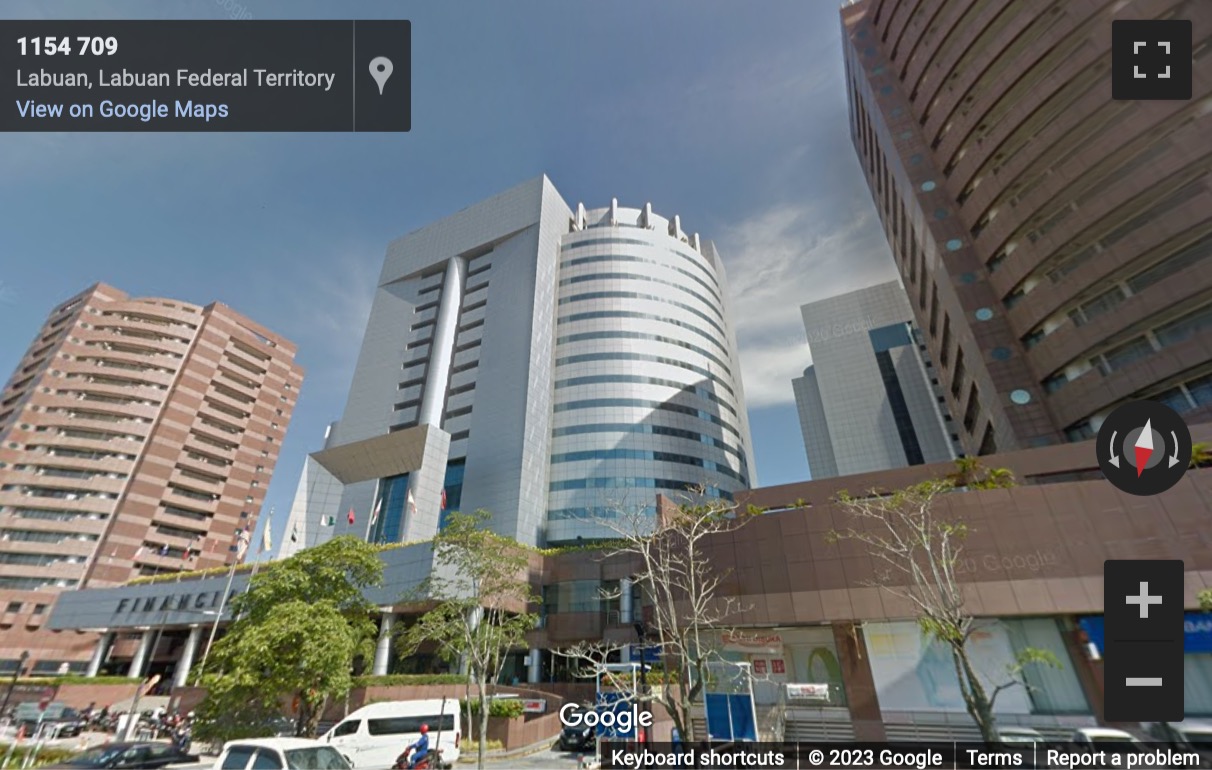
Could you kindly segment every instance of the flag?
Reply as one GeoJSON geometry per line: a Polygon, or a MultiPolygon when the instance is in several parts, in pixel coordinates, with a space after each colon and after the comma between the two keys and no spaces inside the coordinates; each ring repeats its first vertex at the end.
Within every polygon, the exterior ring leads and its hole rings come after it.
{"type": "Polygon", "coordinates": [[[370,528],[373,529],[377,521],[382,505],[382,498],[380,497],[372,511],[369,524],[370,528]]]}
{"type": "Polygon", "coordinates": [[[348,512],[347,516],[348,524],[352,526],[355,522],[355,514],[352,505],[348,512]]]}
{"type": "Polygon", "coordinates": [[[265,553],[272,550],[272,536],[271,532],[272,524],[273,510],[271,507],[270,517],[265,523],[260,549],[259,553],[265,553]]]}
{"type": "Polygon", "coordinates": [[[297,543],[299,540],[298,523],[297,521],[293,524],[290,538],[291,543],[297,543]]]}
{"type": "Polygon", "coordinates": [[[444,487],[441,492],[441,504],[440,509],[444,511],[447,507],[447,495],[446,490],[444,487]]]}
{"type": "Polygon", "coordinates": [[[407,495],[407,500],[406,500],[408,512],[415,515],[417,509],[414,497],[412,493],[411,489],[409,489],[407,495]]]}
{"type": "Polygon", "coordinates": [[[188,562],[193,561],[195,557],[201,554],[203,538],[199,535],[192,541],[190,545],[185,551],[183,555],[184,560],[188,562]]]}
{"type": "Polygon", "coordinates": [[[247,552],[250,542],[250,534],[248,528],[246,527],[237,531],[236,535],[237,541],[236,546],[237,560],[242,561],[247,552]]]}
{"type": "MultiPolygon", "coordinates": [[[[141,557],[145,550],[145,546],[140,546],[135,553],[133,558],[137,559],[141,557]]],[[[111,558],[116,555],[116,548],[114,552],[115,553],[111,554],[111,558]]]]}
{"type": "Polygon", "coordinates": [[[335,526],[335,516],[328,516],[322,518],[321,525],[330,527],[335,526]]]}
{"type": "Polygon", "coordinates": [[[168,555],[169,551],[169,544],[162,544],[159,550],[159,555],[164,556],[168,555]]]}

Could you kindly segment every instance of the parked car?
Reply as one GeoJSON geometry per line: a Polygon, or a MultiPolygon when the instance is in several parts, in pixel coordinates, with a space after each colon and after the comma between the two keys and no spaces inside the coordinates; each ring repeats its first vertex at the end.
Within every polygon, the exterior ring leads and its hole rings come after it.
{"type": "Polygon", "coordinates": [[[28,702],[17,705],[14,715],[14,723],[25,729],[26,735],[32,736],[40,729],[44,735],[52,735],[58,737],[76,737],[86,729],[86,721],[78,711],[61,702],[50,702],[44,712],[38,708],[39,704],[28,702]]]}
{"type": "Polygon", "coordinates": [[[126,770],[134,770],[162,768],[175,764],[193,764],[199,761],[198,755],[180,752],[173,744],[158,742],[116,742],[94,747],[79,753],[50,766],[50,770],[75,770],[119,768],[126,770]]]}
{"type": "Polygon", "coordinates": [[[1147,747],[1136,737],[1125,731],[1111,728],[1093,727],[1085,727],[1076,729],[1070,741],[1077,751],[1094,754],[1105,752],[1102,764],[1087,763],[1081,766],[1086,767],[1124,768],[1126,764],[1122,758],[1123,754],[1146,751],[1147,747]],[[1120,756],[1120,762],[1115,760],[1116,755],[1120,756]]]}
{"type": "Polygon", "coordinates": [[[562,729],[559,741],[559,748],[565,751],[588,751],[596,749],[596,735],[593,727],[577,726],[566,726],[562,729]]]}
{"type": "Polygon", "coordinates": [[[1038,731],[1032,728],[1010,726],[1002,727],[998,726],[996,730],[998,742],[1006,745],[1008,750],[1020,756],[1018,766],[1027,767],[1047,767],[1042,751],[1031,745],[1035,744],[1041,747],[1046,743],[1046,738],[1038,731]]]}
{"type": "Polygon", "coordinates": [[[1159,742],[1173,745],[1185,751],[1194,751],[1201,756],[1205,768],[1212,767],[1212,723],[1195,721],[1189,719],[1176,723],[1159,722],[1148,726],[1149,739],[1159,742]]]}
{"type": "Polygon", "coordinates": [[[263,738],[231,741],[225,744],[219,757],[213,766],[214,770],[313,770],[351,770],[350,765],[340,752],[323,741],[301,738],[263,738]]]}
{"type": "Polygon", "coordinates": [[[458,701],[453,699],[421,700],[381,702],[368,705],[350,714],[322,736],[321,740],[329,744],[347,758],[355,770],[380,770],[391,766],[406,747],[420,738],[420,726],[428,725],[431,750],[440,750],[442,767],[447,768],[458,762],[460,753],[461,723],[458,701]]]}
{"type": "Polygon", "coordinates": [[[1113,750],[1139,746],[1140,740],[1126,731],[1111,728],[1093,727],[1085,727],[1076,729],[1070,741],[1082,748],[1089,748],[1094,751],[1104,749],[1113,750]],[[1107,745],[1108,744],[1127,744],[1127,746],[1107,745]]]}

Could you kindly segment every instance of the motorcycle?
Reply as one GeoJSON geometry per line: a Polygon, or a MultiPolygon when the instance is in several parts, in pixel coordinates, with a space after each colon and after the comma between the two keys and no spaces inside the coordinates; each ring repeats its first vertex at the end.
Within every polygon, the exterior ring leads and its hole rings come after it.
{"type": "Polygon", "coordinates": [[[409,765],[409,758],[412,752],[412,748],[410,746],[405,752],[398,756],[395,762],[392,766],[392,770],[429,770],[432,768],[436,770],[445,766],[441,762],[441,749],[431,749],[426,756],[414,765],[409,765]]]}

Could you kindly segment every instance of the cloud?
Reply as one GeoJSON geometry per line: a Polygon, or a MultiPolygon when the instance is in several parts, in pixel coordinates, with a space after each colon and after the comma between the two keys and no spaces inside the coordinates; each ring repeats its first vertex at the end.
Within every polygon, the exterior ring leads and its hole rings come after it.
{"type": "Polygon", "coordinates": [[[838,206],[822,201],[786,202],[754,214],[725,231],[719,241],[729,277],[733,317],[736,323],[747,403],[751,409],[794,402],[791,382],[811,361],[799,309],[805,303],[897,278],[884,236],[870,205],[851,208],[848,218],[834,218],[827,213],[838,206]]]}

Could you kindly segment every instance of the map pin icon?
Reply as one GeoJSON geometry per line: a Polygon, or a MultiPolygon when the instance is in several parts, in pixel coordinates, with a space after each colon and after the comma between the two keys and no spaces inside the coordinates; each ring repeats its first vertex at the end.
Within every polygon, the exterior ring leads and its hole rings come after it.
{"type": "Polygon", "coordinates": [[[388,58],[380,56],[371,60],[370,65],[370,72],[379,87],[380,95],[382,95],[384,86],[391,75],[393,70],[393,64],[388,58]]]}

